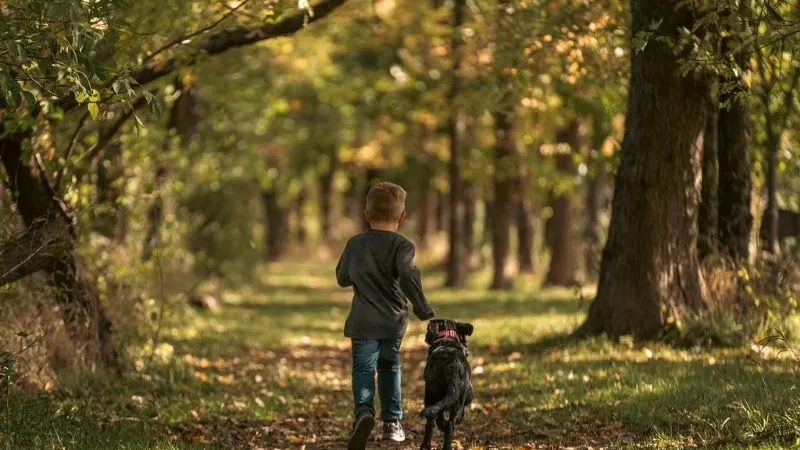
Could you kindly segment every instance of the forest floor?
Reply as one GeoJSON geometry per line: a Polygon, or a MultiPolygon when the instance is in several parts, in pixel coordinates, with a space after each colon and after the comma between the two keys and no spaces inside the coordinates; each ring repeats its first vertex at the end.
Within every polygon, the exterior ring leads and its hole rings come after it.
{"type": "MultiPolygon", "coordinates": [[[[342,449],[352,420],[349,369],[349,343],[340,332],[349,307],[350,293],[335,286],[331,264],[292,262],[266,267],[257,283],[226,291],[223,306],[216,312],[185,311],[162,335],[161,344],[151,367],[120,377],[84,376],[52,394],[32,396],[13,391],[0,416],[0,448],[201,448],[342,449]]],[[[799,414],[796,363],[749,349],[676,349],[658,344],[613,343],[602,339],[574,342],[564,338],[581,321],[588,303],[577,290],[535,290],[522,288],[506,293],[486,292],[487,278],[482,272],[471,278],[471,288],[458,291],[431,289],[429,297],[439,316],[473,323],[476,329],[470,343],[475,401],[464,424],[456,429],[456,449],[763,447],[779,448],[793,443],[799,414]]],[[[417,414],[421,407],[425,350],[422,323],[413,318],[402,349],[406,444],[374,442],[367,448],[410,449],[418,447],[423,425],[417,414]]],[[[424,280],[430,288],[441,284],[440,275],[433,273],[424,280]]]]}

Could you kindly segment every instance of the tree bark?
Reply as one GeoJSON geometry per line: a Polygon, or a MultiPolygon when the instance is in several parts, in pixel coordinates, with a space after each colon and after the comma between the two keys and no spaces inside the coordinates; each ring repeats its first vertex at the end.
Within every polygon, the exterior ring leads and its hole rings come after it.
{"type": "Polygon", "coordinates": [[[324,238],[331,238],[331,233],[332,216],[333,208],[333,198],[334,192],[333,185],[339,166],[338,148],[333,144],[328,150],[326,157],[327,164],[320,178],[320,205],[321,227],[321,232],[324,238]]]}
{"type": "Polygon", "coordinates": [[[512,105],[507,105],[511,102],[499,102],[503,105],[494,113],[495,129],[494,175],[493,180],[494,199],[491,210],[493,270],[493,280],[490,289],[499,290],[509,290],[512,286],[512,280],[508,270],[508,258],[510,242],[510,222],[512,210],[512,197],[514,173],[517,169],[514,163],[514,157],[517,152],[514,133],[514,122],[515,118],[512,105]]]}
{"type": "MultiPolygon", "coordinates": [[[[597,295],[589,310],[586,321],[575,333],[580,336],[606,334],[613,337],[632,335],[636,340],[656,338],[678,321],[686,310],[697,310],[705,307],[706,287],[700,271],[696,245],[698,232],[697,220],[702,166],[702,142],[710,91],[710,76],[693,72],[685,77],[679,76],[677,58],[670,46],[664,42],[650,39],[644,51],[631,51],[631,73],[626,123],[615,187],[608,241],[603,252],[597,295]]],[[[688,6],[679,0],[631,0],[632,35],[648,30],[652,23],[661,22],[658,33],[678,40],[681,29],[693,29],[694,15],[688,6]]]]}
{"type": "Polygon", "coordinates": [[[440,191],[436,191],[436,202],[435,227],[437,231],[446,231],[449,223],[447,211],[448,211],[448,204],[447,197],[446,193],[440,191]]]}
{"type": "Polygon", "coordinates": [[[467,270],[470,269],[472,259],[475,249],[475,226],[477,214],[476,207],[477,202],[474,185],[470,182],[465,182],[463,192],[464,211],[463,224],[464,252],[467,264],[467,270]]]}
{"type": "Polygon", "coordinates": [[[278,261],[285,253],[288,234],[288,220],[286,208],[280,204],[277,192],[273,189],[269,189],[262,192],[262,199],[267,227],[266,232],[266,261],[272,262],[278,261]]]}
{"type": "Polygon", "coordinates": [[[307,196],[305,188],[302,188],[298,194],[294,205],[296,224],[297,242],[304,245],[307,241],[307,226],[304,208],[307,200],[307,196]]]}
{"type": "MultiPolygon", "coordinates": [[[[739,78],[735,91],[721,94],[722,103],[728,102],[728,107],[720,110],[718,120],[718,153],[719,175],[718,204],[719,246],[721,252],[732,258],[737,264],[747,264],[749,258],[750,238],[753,220],[751,212],[751,167],[749,149],[749,105],[746,99],[748,90],[744,78],[739,78]]],[[[739,57],[739,63],[742,70],[748,70],[746,61],[739,57]]]]}
{"type": "MultiPolygon", "coordinates": [[[[0,139],[0,159],[7,176],[7,186],[13,197],[23,221],[28,229],[26,239],[9,243],[19,251],[18,244],[42,244],[29,250],[31,258],[18,267],[18,263],[5,270],[0,278],[11,276],[19,278],[39,270],[47,270],[67,330],[73,339],[81,341],[88,337],[96,340],[96,359],[108,367],[119,367],[119,356],[112,337],[112,326],[103,308],[93,281],[78,272],[76,259],[74,254],[75,244],[74,224],[66,207],[44,183],[34,175],[30,167],[22,161],[22,144],[25,137],[19,134],[12,134],[0,139]],[[52,252],[48,254],[41,253],[45,248],[52,252]],[[45,257],[48,261],[41,261],[40,257],[45,257]]],[[[5,261],[7,247],[3,245],[3,256],[5,261]]]]}
{"type": "Polygon", "coordinates": [[[718,235],[719,223],[719,181],[720,173],[718,153],[718,130],[719,108],[716,101],[709,101],[709,109],[706,121],[703,144],[701,202],[699,206],[698,219],[698,253],[701,260],[717,252],[719,245],[718,235]]]}
{"type": "Polygon", "coordinates": [[[432,226],[435,213],[434,194],[429,176],[426,175],[420,187],[419,196],[420,194],[419,217],[417,224],[417,233],[419,237],[419,245],[424,248],[428,246],[430,236],[432,232],[432,226]]]}
{"type": "Polygon", "coordinates": [[[779,211],[776,194],[777,192],[777,156],[780,145],[780,134],[775,132],[771,122],[768,117],[767,124],[767,138],[765,144],[765,150],[767,158],[766,182],[767,192],[767,205],[762,218],[762,223],[759,231],[764,251],[770,254],[776,254],[779,250],[779,211]]]}
{"type": "MultiPolygon", "coordinates": [[[[551,257],[548,273],[544,284],[558,286],[576,286],[582,283],[581,265],[576,223],[574,215],[575,211],[574,196],[572,192],[557,193],[551,190],[550,197],[550,206],[552,210],[552,215],[546,223],[546,239],[550,252],[551,257]]],[[[567,143],[571,149],[570,153],[559,153],[554,156],[556,169],[561,176],[577,177],[577,169],[573,161],[573,153],[579,151],[580,142],[579,127],[578,121],[574,121],[565,128],[558,131],[556,138],[557,143],[567,143]]]]}
{"type": "Polygon", "coordinates": [[[450,114],[447,127],[450,140],[449,181],[450,185],[449,208],[449,246],[445,286],[453,288],[463,287],[465,283],[466,263],[464,256],[463,241],[464,225],[463,218],[463,200],[462,183],[460,171],[461,147],[461,138],[465,124],[464,114],[457,101],[461,88],[460,68],[462,64],[462,46],[461,27],[463,23],[466,0],[455,0],[453,8],[451,49],[452,61],[451,85],[447,97],[447,103],[450,108],[450,114]]]}

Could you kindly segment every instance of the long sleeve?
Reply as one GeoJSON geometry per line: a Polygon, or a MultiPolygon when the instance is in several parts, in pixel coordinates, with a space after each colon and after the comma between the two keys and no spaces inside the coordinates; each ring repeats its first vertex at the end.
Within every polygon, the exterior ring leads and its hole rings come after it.
{"type": "Polygon", "coordinates": [[[352,286],[352,280],[350,279],[348,270],[349,264],[349,257],[348,246],[346,245],[344,250],[336,267],[336,276],[337,282],[340,287],[345,287],[352,286]]]}
{"type": "Polygon", "coordinates": [[[420,271],[414,264],[415,249],[413,244],[406,242],[399,247],[396,259],[398,277],[401,290],[412,303],[414,314],[421,320],[427,320],[433,318],[435,315],[434,311],[428,302],[425,296],[422,288],[420,271]]]}

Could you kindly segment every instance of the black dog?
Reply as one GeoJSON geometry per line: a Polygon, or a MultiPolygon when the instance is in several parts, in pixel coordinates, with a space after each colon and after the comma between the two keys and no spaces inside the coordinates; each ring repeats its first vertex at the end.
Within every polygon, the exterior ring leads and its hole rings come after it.
{"type": "Polygon", "coordinates": [[[429,322],[425,340],[430,345],[424,374],[425,386],[425,409],[420,414],[427,419],[426,427],[421,449],[426,450],[430,449],[433,432],[434,420],[439,429],[444,432],[443,450],[450,450],[455,425],[464,419],[466,406],[472,402],[473,396],[470,367],[467,359],[468,355],[466,336],[472,336],[473,326],[467,323],[461,323],[450,320],[433,320],[429,322]],[[444,418],[449,411],[449,419],[444,418]]]}

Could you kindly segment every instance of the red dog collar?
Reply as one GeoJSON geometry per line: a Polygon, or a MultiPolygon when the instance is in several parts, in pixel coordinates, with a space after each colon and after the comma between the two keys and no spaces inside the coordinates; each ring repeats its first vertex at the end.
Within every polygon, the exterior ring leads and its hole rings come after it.
{"type": "Polygon", "coordinates": [[[461,340],[457,332],[453,330],[442,330],[444,331],[439,331],[438,336],[439,338],[448,337],[449,337],[456,340],[456,341],[460,341],[461,340]]]}

